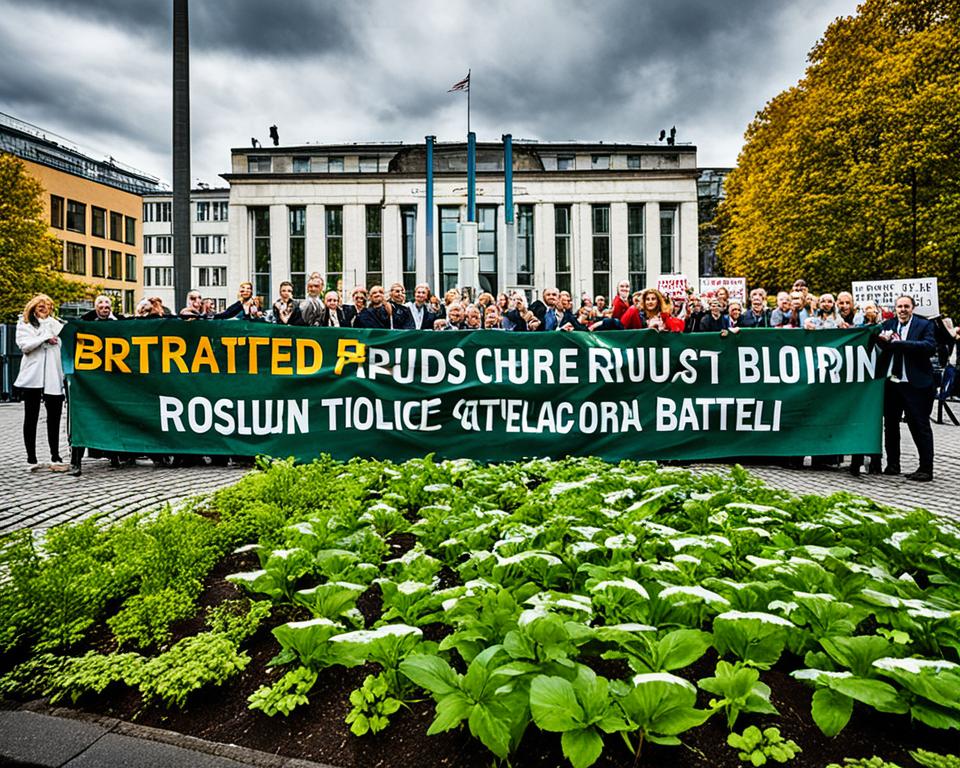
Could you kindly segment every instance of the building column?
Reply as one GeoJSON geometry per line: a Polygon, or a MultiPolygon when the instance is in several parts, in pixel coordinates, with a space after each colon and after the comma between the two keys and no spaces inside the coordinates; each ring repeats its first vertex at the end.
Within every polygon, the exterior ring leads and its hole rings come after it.
{"type": "Polygon", "coordinates": [[[264,307],[265,311],[279,295],[279,283],[290,279],[289,226],[289,215],[287,206],[283,204],[270,205],[270,254],[271,260],[270,267],[272,295],[266,297],[269,306],[264,307]]]}
{"type": "MultiPolygon", "coordinates": [[[[381,208],[381,252],[384,284],[388,285],[394,282],[402,282],[402,239],[400,209],[398,204],[387,204],[381,208]]],[[[407,298],[412,300],[412,295],[407,298]]]]}
{"type": "Polygon", "coordinates": [[[699,244],[698,207],[696,202],[681,202],[678,207],[678,263],[679,271],[687,276],[689,284],[699,287],[699,244]]]}
{"type": "Polygon", "coordinates": [[[572,251],[571,258],[571,294],[578,296],[584,291],[592,292],[593,285],[592,212],[592,206],[588,203],[577,203],[572,206],[571,216],[573,232],[571,238],[572,251]]]}
{"type": "MultiPolygon", "coordinates": [[[[343,205],[343,278],[345,291],[350,291],[354,285],[365,285],[366,261],[366,245],[365,204],[343,205]]],[[[329,271],[329,263],[326,270],[329,271]]]]}
{"type": "MultiPolygon", "coordinates": [[[[627,279],[628,271],[628,251],[627,247],[628,235],[628,219],[627,204],[623,202],[610,203],[610,266],[611,270],[610,283],[610,292],[615,293],[617,284],[622,280],[627,279]]],[[[610,300],[610,296],[605,297],[610,300]]]]}
{"type": "Polygon", "coordinates": [[[645,210],[645,230],[647,270],[647,284],[655,287],[661,274],[660,223],[660,203],[655,201],[646,203],[645,210]]]}
{"type": "Polygon", "coordinates": [[[308,277],[313,272],[323,273],[324,257],[325,215],[324,206],[319,204],[307,204],[306,209],[305,234],[306,240],[305,270],[308,277]]]}
{"type": "Polygon", "coordinates": [[[553,203],[540,203],[535,205],[534,214],[534,231],[535,269],[533,278],[535,291],[549,285],[554,285],[556,281],[556,266],[555,209],[553,203]]]}
{"type": "Polygon", "coordinates": [[[229,221],[228,244],[227,273],[227,297],[234,295],[238,289],[239,283],[252,280],[252,263],[249,212],[247,206],[230,204],[228,213],[229,221]]]}

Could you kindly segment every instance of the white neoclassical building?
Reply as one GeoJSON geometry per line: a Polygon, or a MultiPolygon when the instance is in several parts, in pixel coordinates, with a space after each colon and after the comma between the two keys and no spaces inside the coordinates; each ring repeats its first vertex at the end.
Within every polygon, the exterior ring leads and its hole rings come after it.
{"type": "MultiPolygon", "coordinates": [[[[441,291],[458,284],[458,224],[468,220],[467,143],[433,145],[432,243],[428,247],[427,145],[375,143],[232,149],[232,172],[222,175],[230,184],[227,275],[232,287],[241,280],[254,281],[257,294],[273,301],[283,280],[293,281],[296,295],[302,295],[307,274],[322,272],[329,287],[339,286],[348,293],[353,286],[403,281],[408,290],[429,278],[428,258],[433,260],[432,289],[441,291]]],[[[697,169],[696,148],[690,145],[512,142],[514,223],[505,216],[504,145],[496,143],[477,144],[475,198],[480,288],[495,293],[520,286],[533,296],[553,284],[574,294],[607,295],[625,277],[636,289],[655,284],[659,275],[683,273],[695,284],[698,274],[697,169]]]]}

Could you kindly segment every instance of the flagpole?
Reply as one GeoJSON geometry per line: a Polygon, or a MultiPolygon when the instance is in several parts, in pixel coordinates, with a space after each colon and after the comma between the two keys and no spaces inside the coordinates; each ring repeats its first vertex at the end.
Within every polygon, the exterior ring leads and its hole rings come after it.
{"type": "Polygon", "coordinates": [[[468,67],[467,86],[467,133],[470,134],[470,103],[471,79],[471,71],[468,67]]]}

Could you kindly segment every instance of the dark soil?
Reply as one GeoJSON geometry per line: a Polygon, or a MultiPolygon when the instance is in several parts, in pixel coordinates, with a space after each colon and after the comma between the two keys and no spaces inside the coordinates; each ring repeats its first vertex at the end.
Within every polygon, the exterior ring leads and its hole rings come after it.
{"type": "MultiPolygon", "coordinates": [[[[310,705],[296,709],[290,717],[273,717],[248,709],[247,699],[261,684],[274,682],[284,671],[265,667],[280,648],[266,627],[245,646],[252,660],[245,671],[223,688],[203,690],[190,699],[184,712],[144,705],[138,692],[121,688],[101,697],[80,701],[79,709],[219,742],[232,743],[271,753],[328,763],[343,768],[489,768],[494,758],[465,728],[429,737],[425,734],[435,715],[432,699],[412,702],[393,716],[387,731],[357,739],[343,720],[350,709],[348,696],[377,667],[370,665],[353,669],[335,667],[324,671],[310,696],[310,705]]],[[[762,718],[742,714],[735,727],[738,732],[750,724],[779,726],[784,737],[795,740],[804,750],[790,765],[797,768],[820,768],[844,758],[879,755],[904,766],[913,765],[907,751],[919,747],[940,752],[958,751],[957,734],[912,724],[907,717],[881,714],[856,706],[852,721],[837,739],[825,738],[810,718],[811,689],[786,674],[791,665],[783,664],[762,674],[781,717],[762,718]]],[[[718,713],[702,727],[683,735],[680,748],[644,744],[639,765],[678,768],[738,768],[743,765],[727,742],[726,716],[718,713]]],[[[544,768],[567,765],[561,751],[559,734],[541,732],[531,725],[511,763],[515,768],[544,768]]],[[[255,555],[227,556],[207,578],[200,602],[202,609],[241,596],[235,587],[223,579],[227,574],[257,566],[255,555]]],[[[634,768],[635,760],[619,735],[606,736],[604,752],[596,766],[611,768],[634,768]]],[[[629,670],[623,662],[589,658],[590,666],[607,677],[629,677],[629,670]]],[[[712,651],[681,674],[692,681],[712,675],[717,656],[712,651]]],[[[368,620],[379,617],[380,589],[374,586],[363,595],[357,605],[368,620]]],[[[195,618],[175,625],[173,641],[204,629],[204,610],[195,618]]],[[[106,627],[95,632],[89,645],[104,652],[116,649],[106,627]]],[[[300,609],[275,610],[269,625],[309,617],[300,609]]],[[[437,641],[450,630],[443,624],[424,626],[425,638],[437,641]]],[[[390,538],[397,557],[407,543],[402,534],[390,538]]],[[[697,706],[706,707],[710,695],[701,691],[697,706]]]]}

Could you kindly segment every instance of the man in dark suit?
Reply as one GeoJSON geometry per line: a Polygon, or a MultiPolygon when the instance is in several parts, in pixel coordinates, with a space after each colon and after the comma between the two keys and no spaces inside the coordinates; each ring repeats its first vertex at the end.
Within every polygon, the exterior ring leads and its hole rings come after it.
{"type": "Polygon", "coordinates": [[[933,479],[933,436],[929,418],[934,400],[935,390],[931,357],[936,351],[934,323],[914,314],[915,303],[912,297],[904,295],[897,299],[895,305],[896,316],[884,322],[879,342],[883,351],[879,364],[879,371],[888,371],[884,402],[884,440],[888,463],[883,473],[887,475],[900,475],[900,418],[905,413],[907,423],[919,454],[919,467],[917,471],[906,475],[907,479],[918,481],[929,481],[933,479]]]}
{"type": "Polygon", "coordinates": [[[543,291],[543,300],[538,299],[531,303],[529,307],[539,322],[538,330],[556,330],[558,327],[558,322],[562,315],[561,311],[558,316],[559,305],[559,292],[557,288],[551,287],[543,291]],[[552,313],[553,317],[547,319],[548,313],[552,313]]]}
{"type": "Polygon", "coordinates": [[[354,328],[370,328],[389,329],[393,328],[392,320],[393,306],[385,300],[384,290],[382,286],[376,285],[369,288],[369,303],[357,316],[354,322],[354,328]]]}
{"type": "Polygon", "coordinates": [[[395,283],[390,286],[388,303],[391,305],[393,322],[393,329],[415,329],[414,319],[409,309],[405,303],[405,289],[402,283],[395,283]]]}
{"type": "Polygon", "coordinates": [[[433,330],[434,322],[437,318],[429,302],[430,294],[430,290],[428,284],[422,283],[415,286],[414,301],[406,304],[406,308],[410,311],[413,321],[413,328],[420,330],[433,330]]]}
{"type": "Polygon", "coordinates": [[[324,298],[324,305],[317,316],[316,325],[320,327],[342,327],[349,326],[344,311],[339,304],[339,295],[335,289],[327,292],[324,298]]]}

